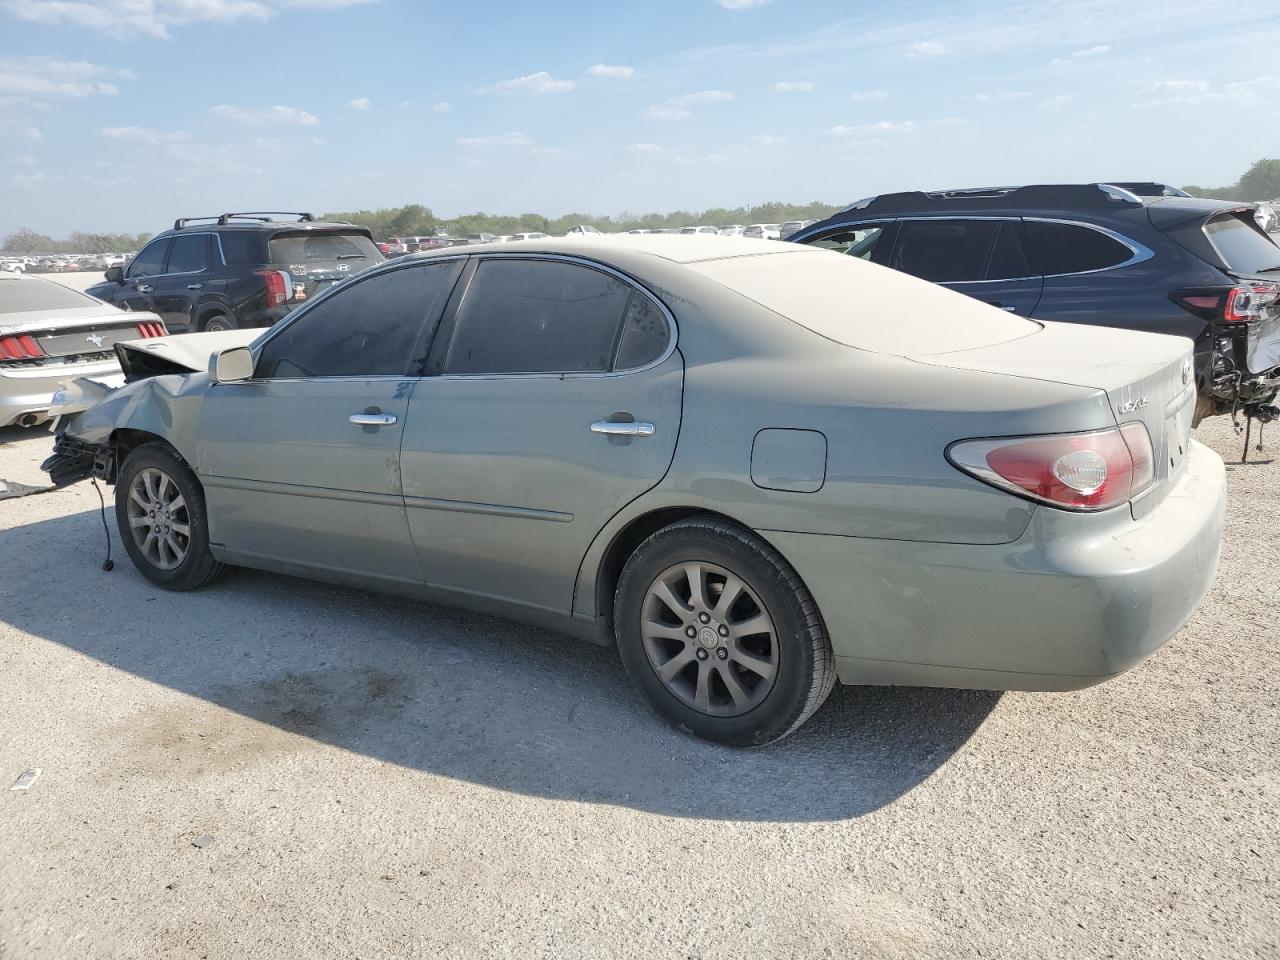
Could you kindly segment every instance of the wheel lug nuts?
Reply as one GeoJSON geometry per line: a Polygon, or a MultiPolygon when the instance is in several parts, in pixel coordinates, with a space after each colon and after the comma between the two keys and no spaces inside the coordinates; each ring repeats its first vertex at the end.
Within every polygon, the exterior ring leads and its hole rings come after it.
{"type": "Polygon", "coordinates": [[[726,660],[728,655],[727,650],[723,647],[719,647],[716,652],[718,659],[722,660],[726,660]]]}
{"type": "Polygon", "coordinates": [[[690,626],[685,629],[686,636],[690,638],[696,637],[697,632],[695,628],[690,626]]]}
{"type": "Polygon", "coordinates": [[[699,648],[696,653],[697,660],[703,661],[707,660],[709,655],[707,649],[699,648]]]}
{"type": "Polygon", "coordinates": [[[720,625],[718,628],[718,632],[721,637],[726,637],[729,635],[729,631],[728,627],[724,625],[720,625]]]}
{"type": "Polygon", "coordinates": [[[705,624],[710,622],[711,617],[706,612],[699,614],[699,619],[701,623],[705,624]]]}

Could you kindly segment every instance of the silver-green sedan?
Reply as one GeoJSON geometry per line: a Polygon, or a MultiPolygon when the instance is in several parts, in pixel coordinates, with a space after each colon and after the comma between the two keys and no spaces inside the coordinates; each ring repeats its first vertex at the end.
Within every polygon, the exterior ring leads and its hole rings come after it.
{"type": "Polygon", "coordinates": [[[478,246],[395,260],[335,287],[265,333],[191,334],[119,347],[128,385],[90,404],[71,385],[61,398],[62,429],[46,469],[59,484],[94,474],[115,485],[118,528],[138,571],[159,586],[186,591],[206,584],[235,564],[476,607],[616,646],[639,690],[665,718],[701,736],[734,746],[769,743],[798,728],[823,702],[835,682],[1033,690],[1079,689],[1128,669],[1165,643],[1193,613],[1214,576],[1224,518],[1224,466],[1189,434],[1195,393],[1189,340],[1141,333],[1028,321],[900,273],[815,248],[725,238],[645,236],[478,246]]]}

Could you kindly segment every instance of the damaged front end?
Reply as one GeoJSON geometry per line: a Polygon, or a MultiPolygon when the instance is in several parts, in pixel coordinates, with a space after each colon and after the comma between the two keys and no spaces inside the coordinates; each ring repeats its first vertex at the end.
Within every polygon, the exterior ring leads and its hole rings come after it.
{"type": "Polygon", "coordinates": [[[114,483],[118,466],[115,446],[110,445],[85,443],[63,433],[56,436],[53,454],[41,464],[41,469],[48,474],[55,487],[63,487],[93,477],[108,483],[114,483]]]}

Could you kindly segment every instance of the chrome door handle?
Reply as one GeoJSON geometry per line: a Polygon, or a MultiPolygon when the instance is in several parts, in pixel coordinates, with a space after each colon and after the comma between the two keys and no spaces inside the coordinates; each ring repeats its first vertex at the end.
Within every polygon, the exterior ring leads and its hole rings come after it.
{"type": "Polygon", "coordinates": [[[349,422],[354,425],[365,426],[372,426],[376,427],[393,425],[397,422],[397,418],[394,414],[384,413],[378,414],[362,413],[349,415],[349,422]]]}
{"type": "Polygon", "coordinates": [[[197,283],[195,284],[188,284],[187,287],[188,290],[197,290],[202,288],[202,284],[197,283]]]}
{"type": "Polygon", "coordinates": [[[143,293],[149,293],[153,292],[153,287],[145,284],[141,284],[136,287],[137,291],[143,293]]]}
{"type": "Polygon", "coordinates": [[[590,426],[591,432],[610,436],[633,437],[651,437],[655,435],[657,429],[653,423],[639,421],[619,422],[602,420],[593,422],[590,426]]]}

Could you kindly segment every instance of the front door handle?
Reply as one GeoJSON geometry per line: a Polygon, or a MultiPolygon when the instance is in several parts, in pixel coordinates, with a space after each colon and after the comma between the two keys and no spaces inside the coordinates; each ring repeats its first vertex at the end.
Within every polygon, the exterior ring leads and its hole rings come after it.
{"type": "Polygon", "coordinates": [[[349,420],[351,424],[360,426],[377,427],[394,425],[397,421],[397,417],[393,414],[385,413],[362,413],[349,415],[349,420]]]}
{"type": "Polygon", "coordinates": [[[145,284],[141,284],[136,287],[137,291],[145,294],[153,292],[153,287],[149,285],[145,284]]]}
{"type": "Polygon", "coordinates": [[[591,432],[610,436],[631,437],[651,437],[655,435],[657,429],[653,423],[638,421],[619,422],[602,420],[593,422],[590,427],[591,432]]]}
{"type": "Polygon", "coordinates": [[[188,284],[187,287],[188,290],[197,290],[202,288],[202,284],[198,283],[193,284],[188,284]]]}
{"type": "Polygon", "coordinates": [[[1016,306],[1010,305],[1006,305],[1000,302],[988,301],[989,305],[996,307],[1004,311],[1013,313],[1016,312],[1016,306]]]}

